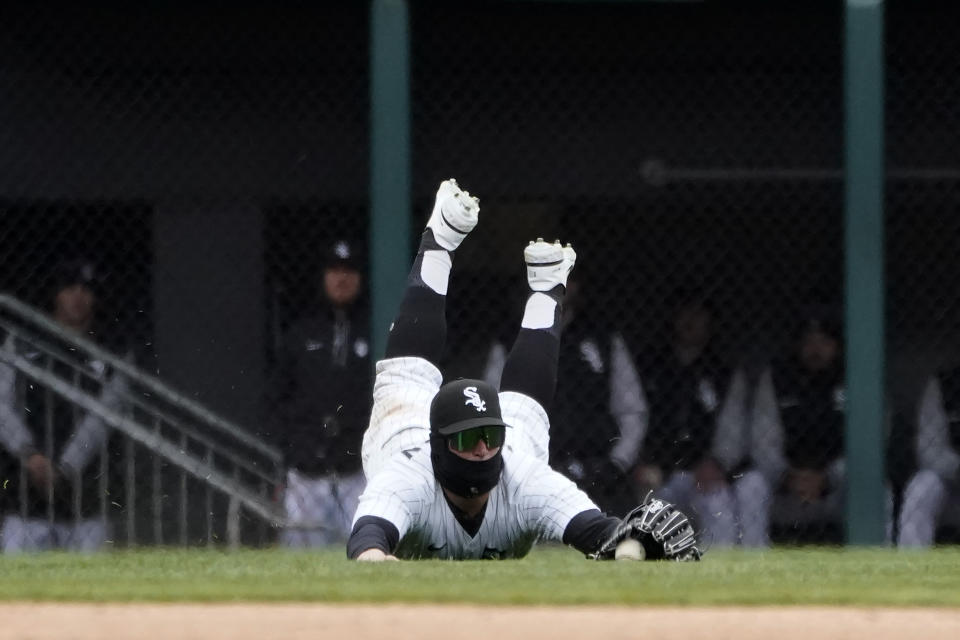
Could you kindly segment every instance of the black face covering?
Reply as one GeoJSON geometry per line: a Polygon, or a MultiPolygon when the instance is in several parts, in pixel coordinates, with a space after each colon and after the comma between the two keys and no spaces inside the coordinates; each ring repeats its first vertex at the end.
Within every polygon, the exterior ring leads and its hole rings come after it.
{"type": "Polygon", "coordinates": [[[498,450],[495,456],[485,461],[473,461],[462,458],[448,449],[446,437],[436,434],[431,437],[431,459],[435,475],[442,487],[461,497],[470,498],[483,494],[493,489],[499,481],[503,467],[502,450],[498,450]]]}

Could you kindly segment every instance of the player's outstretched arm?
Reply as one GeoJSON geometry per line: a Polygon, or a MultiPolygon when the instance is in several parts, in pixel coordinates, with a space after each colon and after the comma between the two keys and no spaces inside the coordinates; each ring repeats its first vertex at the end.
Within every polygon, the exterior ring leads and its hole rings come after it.
{"type": "Polygon", "coordinates": [[[357,520],[347,544],[347,556],[351,559],[374,562],[388,560],[398,560],[392,553],[399,541],[399,531],[395,525],[386,519],[375,516],[363,516],[357,520]]]}
{"type": "Polygon", "coordinates": [[[604,542],[609,539],[621,524],[620,519],[603,514],[599,509],[594,508],[582,512],[575,516],[568,524],[563,533],[562,542],[589,556],[597,552],[604,542]]]}

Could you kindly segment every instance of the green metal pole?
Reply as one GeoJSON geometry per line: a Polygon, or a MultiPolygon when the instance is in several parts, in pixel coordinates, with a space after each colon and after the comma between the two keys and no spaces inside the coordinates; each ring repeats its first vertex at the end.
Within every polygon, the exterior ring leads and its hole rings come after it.
{"type": "Polygon", "coordinates": [[[845,49],[845,157],[846,349],[847,401],[846,430],[847,489],[846,504],[846,541],[853,545],[881,545],[885,539],[884,428],[885,405],[884,278],[883,152],[884,120],[883,0],[846,0],[845,49]]]}
{"type": "Polygon", "coordinates": [[[409,250],[411,208],[409,46],[408,8],[406,0],[372,0],[371,13],[370,73],[371,81],[370,204],[370,236],[371,258],[370,269],[372,352],[375,359],[383,358],[387,333],[403,292],[410,259],[409,250]]]}

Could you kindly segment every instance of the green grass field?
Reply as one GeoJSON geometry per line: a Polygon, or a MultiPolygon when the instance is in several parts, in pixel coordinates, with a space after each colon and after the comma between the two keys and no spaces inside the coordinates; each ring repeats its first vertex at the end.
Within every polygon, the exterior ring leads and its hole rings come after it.
{"type": "Polygon", "coordinates": [[[886,606],[960,606],[960,548],[920,552],[856,549],[775,550],[762,552],[712,552],[699,564],[644,562],[594,562],[567,548],[537,548],[525,560],[460,562],[426,561],[368,565],[346,561],[342,550],[304,553],[269,550],[260,551],[162,550],[122,551],[92,555],[55,553],[0,557],[0,600],[93,601],[195,601],[457,602],[495,604],[755,605],[814,604],[886,606]]]}

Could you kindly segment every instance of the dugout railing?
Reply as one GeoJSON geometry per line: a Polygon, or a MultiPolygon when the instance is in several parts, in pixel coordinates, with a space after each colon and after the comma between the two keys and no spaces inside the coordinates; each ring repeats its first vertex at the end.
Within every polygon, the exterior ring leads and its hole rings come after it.
{"type": "MultiPolygon", "coordinates": [[[[104,519],[116,545],[158,544],[177,545],[225,543],[233,547],[246,540],[261,541],[270,538],[268,530],[284,525],[284,516],[276,497],[283,480],[283,456],[278,449],[177,391],[123,357],[61,327],[41,311],[8,295],[0,295],[0,332],[4,337],[4,348],[0,348],[0,360],[31,382],[82,410],[98,416],[109,429],[110,436],[104,439],[92,465],[98,465],[99,517],[104,519]],[[88,384],[100,372],[107,370],[124,381],[110,386],[118,392],[117,402],[105,402],[98,384],[88,384]]],[[[45,411],[45,432],[52,433],[52,411],[45,411]]],[[[20,467],[21,498],[25,498],[26,470],[20,467]]],[[[74,501],[77,505],[81,487],[73,487],[74,501]]],[[[26,514],[26,500],[20,500],[20,512],[26,514]]],[[[53,507],[47,508],[47,518],[54,519],[53,507]]],[[[76,507],[73,516],[80,519],[80,507],[76,507]]],[[[45,454],[53,458],[49,443],[45,454]]],[[[17,412],[18,405],[6,409],[17,412]]]]}

